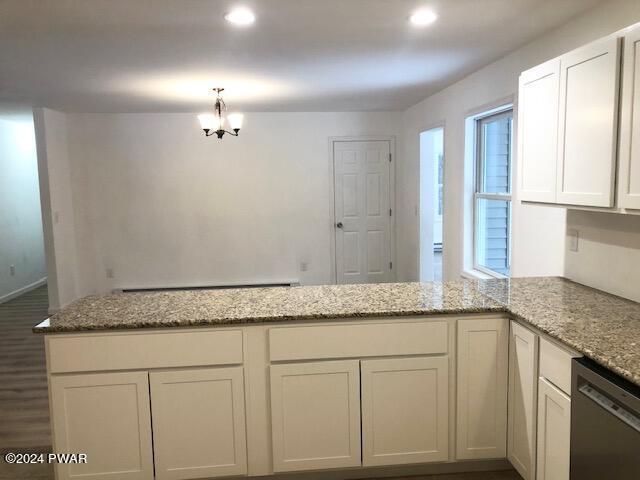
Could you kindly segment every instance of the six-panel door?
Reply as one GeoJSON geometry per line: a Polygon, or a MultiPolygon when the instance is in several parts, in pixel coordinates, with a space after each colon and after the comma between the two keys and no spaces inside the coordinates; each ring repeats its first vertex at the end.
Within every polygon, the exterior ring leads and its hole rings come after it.
{"type": "Polygon", "coordinates": [[[519,200],[554,203],[556,199],[558,117],[560,74],[560,60],[556,58],[522,73],[519,83],[518,128],[518,143],[519,161],[518,170],[520,182],[519,200]]]}
{"type": "Polygon", "coordinates": [[[270,366],[273,458],[275,472],[361,466],[360,411],[360,381],[358,360],[279,364],[270,366]]]}
{"type": "Polygon", "coordinates": [[[506,454],[508,359],[509,321],[502,318],[458,320],[457,422],[457,459],[466,459],[504,458],[506,454]]]}
{"type": "Polygon", "coordinates": [[[160,480],[175,480],[247,474],[247,465],[243,373],[243,368],[239,366],[228,368],[204,368],[184,370],[156,371],[150,373],[151,398],[156,478],[160,480]]]}
{"type": "Polygon", "coordinates": [[[537,450],[537,480],[569,480],[570,476],[570,425],[571,405],[570,398],[547,380],[541,377],[539,380],[537,450]]]}
{"type": "Polygon", "coordinates": [[[448,411],[449,359],[445,357],[419,357],[414,358],[365,360],[361,361],[362,396],[363,466],[371,466],[444,461],[448,459],[448,438],[449,418],[448,411]]]}
{"type": "Polygon", "coordinates": [[[508,433],[507,456],[512,464],[520,474],[524,480],[534,480],[535,467],[535,456],[538,364],[538,336],[531,331],[512,321],[511,328],[509,351],[509,378],[508,433]]]}
{"type": "Polygon", "coordinates": [[[563,204],[600,207],[610,207],[614,205],[615,172],[617,151],[617,131],[620,46],[620,39],[612,36],[592,43],[560,57],[560,99],[558,145],[557,202],[563,204]]]}
{"type": "Polygon", "coordinates": [[[96,480],[150,480],[154,478],[149,399],[148,372],[77,374],[50,377],[50,389],[55,451],[59,453],[86,453],[87,464],[56,464],[57,480],[71,479],[96,480]]]}
{"type": "Polygon", "coordinates": [[[620,146],[620,175],[618,188],[620,192],[620,206],[629,209],[640,209],[640,76],[640,26],[625,33],[624,42],[623,77],[621,111],[620,146]]]}

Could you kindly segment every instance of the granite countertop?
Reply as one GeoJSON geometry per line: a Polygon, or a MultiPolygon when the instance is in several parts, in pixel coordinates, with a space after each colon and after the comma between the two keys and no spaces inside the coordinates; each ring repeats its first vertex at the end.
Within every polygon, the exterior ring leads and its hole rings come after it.
{"type": "Polygon", "coordinates": [[[442,283],[406,283],[215,290],[171,291],[147,293],[127,293],[86,297],[75,302],[33,329],[36,333],[46,333],[191,326],[204,326],[362,317],[504,312],[535,327],[636,384],[640,386],[640,304],[627,300],[557,277],[541,277],[498,280],[466,280],[442,283]]]}

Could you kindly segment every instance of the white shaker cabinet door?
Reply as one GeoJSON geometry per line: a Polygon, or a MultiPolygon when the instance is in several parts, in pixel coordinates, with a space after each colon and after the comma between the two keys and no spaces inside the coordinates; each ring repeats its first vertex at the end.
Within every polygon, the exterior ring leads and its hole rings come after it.
{"type": "Polygon", "coordinates": [[[380,359],[361,361],[362,391],[363,466],[373,466],[444,461],[448,459],[448,430],[449,426],[448,401],[449,358],[443,356],[394,359],[380,359]]]}
{"type": "Polygon", "coordinates": [[[274,471],[279,472],[336,468],[361,466],[360,407],[359,360],[294,363],[270,365],[271,383],[272,437],[274,471]]]}
{"type": "Polygon", "coordinates": [[[457,344],[458,360],[457,383],[457,459],[467,459],[506,458],[508,355],[509,324],[507,319],[502,318],[488,319],[475,318],[467,320],[459,320],[457,344]]]}
{"type": "Polygon", "coordinates": [[[156,478],[160,480],[175,480],[247,474],[247,464],[243,374],[243,368],[239,366],[228,368],[209,368],[150,372],[150,379],[156,478]]]}
{"type": "Polygon", "coordinates": [[[509,353],[509,384],[508,407],[508,432],[507,457],[524,480],[534,480],[536,447],[535,442],[537,403],[538,365],[538,338],[536,334],[512,321],[511,326],[509,353]]]}
{"type": "Polygon", "coordinates": [[[628,31],[624,38],[624,49],[622,91],[620,136],[619,195],[621,207],[631,209],[640,209],[640,26],[628,31]]]}
{"type": "Polygon", "coordinates": [[[556,58],[522,73],[519,82],[518,123],[518,151],[519,199],[525,201],[556,203],[558,126],[560,71],[560,59],[556,58]]]}
{"type": "Polygon", "coordinates": [[[79,374],[50,377],[51,410],[53,422],[55,451],[59,453],[85,453],[89,461],[85,464],[56,464],[56,479],[61,480],[71,479],[94,480],[149,480],[154,479],[148,377],[147,372],[127,372],[121,373],[79,374]]]}
{"type": "Polygon", "coordinates": [[[505,318],[495,318],[487,319],[476,318],[458,321],[458,365],[457,440],[456,457],[460,460],[492,458],[505,458],[507,451],[507,396],[509,333],[509,321],[505,318]]]}
{"type": "Polygon", "coordinates": [[[545,379],[541,377],[539,381],[537,442],[537,480],[569,480],[570,476],[570,415],[571,405],[569,397],[545,379]]]}
{"type": "Polygon", "coordinates": [[[558,157],[557,202],[562,204],[599,207],[612,207],[614,203],[615,178],[617,147],[617,126],[620,54],[620,38],[608,37],[592,43],[560,57],[560,95],[558,157]]]}

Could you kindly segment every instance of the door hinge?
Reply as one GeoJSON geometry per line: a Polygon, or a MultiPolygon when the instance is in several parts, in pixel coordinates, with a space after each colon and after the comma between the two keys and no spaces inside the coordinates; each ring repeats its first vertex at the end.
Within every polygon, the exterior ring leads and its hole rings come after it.
{"type": "Polygon", "coordinates": [[[392,209],[389,209],[389,216],[392,216],[392,209]]]}
{"type": "Polygon", "coordinates": [[[392,262],[389,262],[389,267],[391,270],[393,266],[392,262]]]}
{"type": "Polygon", "coordinates": [[[389,153],[389,157],[387,158],[389,158],[389,162],[393,161],[392,160],[392,155],[393,154],[389,153]]]}

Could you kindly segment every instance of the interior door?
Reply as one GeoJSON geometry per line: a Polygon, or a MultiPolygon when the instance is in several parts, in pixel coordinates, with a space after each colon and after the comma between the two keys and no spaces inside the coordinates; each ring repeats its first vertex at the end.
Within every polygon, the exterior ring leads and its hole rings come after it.
{"type": "Polygon", "coordinates": [[[389,281],[391,269],[391,245],[390,168],[390,141],[337,141],[333,143],[334,165],[336,272],[337,284],[356,283],[377,283],[389,281]]]}

